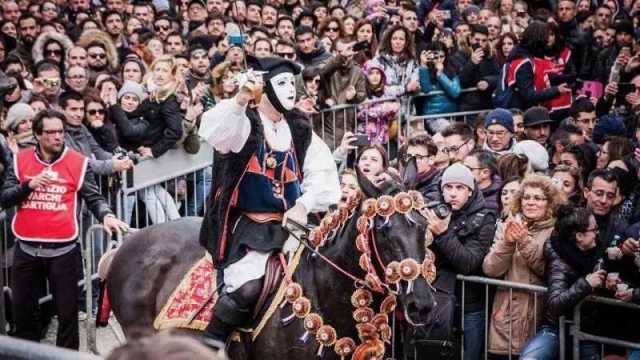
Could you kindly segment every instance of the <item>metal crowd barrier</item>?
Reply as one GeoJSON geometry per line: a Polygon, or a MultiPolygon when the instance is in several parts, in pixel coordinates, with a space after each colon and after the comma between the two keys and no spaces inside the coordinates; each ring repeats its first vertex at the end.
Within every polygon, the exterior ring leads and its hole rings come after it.
{"type": "MultiPolygon", "coordinates": [[[[509,291],[509,312],[511,313],[512,300],[514,292],[524,292],[532,294],[534,298],[533,308],[536,309],[547,291],[547,287],[476,276],[468,276],[458,275],[457,277],[461,291],[460,296],[464,299],[466,288],[469,284],[481,285],[484,289],[484,309],[483,359],[487,360],[496,355],[501,358],[515,359],[519,355],[512,352],[512,322],[509,323],[509,335],[508,354],[494,354],[489,352],[489,326],[492,313],[492,303],[491,295],[493,291],[500,290],[509,291]]],[[[583,303],[593,302],[626,308],[635,311],[640,311],[640,305],[620,301],[616,299],[593,296],[589,296],[573,309],[573,320],[569,321],[563,317],[560,320],[559,336],[560,340],[560,359],[564,360],[566,356],[565,348],[568,344],[572,346],[572,359],[579,359],[580,341],[589,341],[601,344],[601,352],[606,344],[628,349],[640,349],[640,343],[635,343],[608,337],[604,337],[590,334],[581,329],[581,312],[583,303]],[[570,334],[573,338],[570,343],[569,339],[570,334]],[[567,324],[569,332],[565,331],[567,324]]],[[[463,319],[465,311],[464,301],[458,300],[461,305],[459,314],[461,334],[458,338],[457,358],[462,359],[464,355],[464,340],[465,332],[463,319]]],[[[425,358],[426,354],[419,353],[418,349],[414,346],[413,353],[404,353],[404,360],[425,358]]],[[[536,331],[539,325],[537,315],[534,309],[533,325],[536,331]]]]}
{"type": "Polygon", "coordinates": [[[0,338],[0,359],[28,360],[98,360],[102,358],[92,354],[79,352],[45,344],[41,344],[2,335],[0,338]]]}

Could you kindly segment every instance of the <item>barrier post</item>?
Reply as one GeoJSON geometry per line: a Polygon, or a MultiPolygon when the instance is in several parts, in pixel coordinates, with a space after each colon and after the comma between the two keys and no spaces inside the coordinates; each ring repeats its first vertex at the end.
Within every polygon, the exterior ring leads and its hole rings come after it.
{"type": "MultiPolygon", "coordinates": [[[[102,224],[95,224],[88,229],[87,234],[86,245],[84,251],[84,262],[85,266],[84,277],[84,281],[86,294],[85,298],[86,304],[87,320],[85,323],[85,327],[87,339],[87,349],[92,352],[97,354],[96,329],[93,317],[93,288],[92,283],[94,278],[93,269],[93,254],[94,242],[96,238],[94,234],[98,231],[106,233],[105,229],[102,224]]],[[[97,278],[97,273],[95,277],[97,278]]]]}

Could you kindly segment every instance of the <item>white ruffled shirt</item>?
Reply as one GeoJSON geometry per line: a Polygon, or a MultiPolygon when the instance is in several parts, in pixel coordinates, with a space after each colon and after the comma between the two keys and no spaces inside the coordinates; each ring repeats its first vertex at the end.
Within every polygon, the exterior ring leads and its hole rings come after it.
{"type": "MultiPolygon", "coordinates": [[[[308,212],[317,212],[326,211],[330,205],[337,204],[340,198],[340,189],[337,169],[332,155],[327,145],[313,132],[311,141],[302,168],[304,175],[301,186],[302,196],[296,200],[304,205],[308,212]]],[[[222,101],[202,115],[199,135],[221,153],[240,152],[244,146],[250,134],[251,124],[245,112],[245,107],[238,105],[235,99],[231,98],[222,101]]],[[[274,123],[264,115],[259,113],[264,130],[265,139],[275,151],[288,151],[292,144],[292,134],[287,122],[283,120],[274,123]]]]}

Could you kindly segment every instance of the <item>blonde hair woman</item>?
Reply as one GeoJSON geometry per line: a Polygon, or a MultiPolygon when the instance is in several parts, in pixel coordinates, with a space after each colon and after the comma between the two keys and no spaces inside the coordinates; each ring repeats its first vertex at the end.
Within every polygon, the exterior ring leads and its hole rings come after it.
{"type": "MultiPolygon", "coordinates": [[[[488,276],[526,284],[544,285],[544,268],[543,245],[550,238],[556,220],[555,212],[564,201],[564,196],[549,176],[529,175],[522,182],[520,188],[511,202],[512,214],[496,231],[493,247],[483,261],[483,270],[488,276]]],[[[535,332],[543,301],[531,292],[503,289],[499,289],[496,293],[491,316],[488,351],[494,354],[518,354],[522,347],[535,332]]]]}

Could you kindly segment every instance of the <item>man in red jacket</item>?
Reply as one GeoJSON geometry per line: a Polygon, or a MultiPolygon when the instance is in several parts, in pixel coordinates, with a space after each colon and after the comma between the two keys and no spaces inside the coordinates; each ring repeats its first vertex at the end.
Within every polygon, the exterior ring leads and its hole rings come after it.
{"type": "Polygon", "coordinates": [[[46,109],[35,117],[32,128],[37,141],[36,147],[20,151],[14,158],[13,170],[7,171],[0,195],[0,207],[18,206],[12,224],[12,230],[18,239],[13,266],[13,298],[17,337],[35,341],[39,340],[38,324],[34,316],[39,294],[38,287],[34,286],[47,278],[51,290],[59,323],[57,338],[57,346],[79,349],[78,304],[78,294],[77,277],[81,270],[82,263],[78,241],[80,230],[78,219],[81,197],[89,209],[104,225],[107,231],[120,232],[127,229],[127,225],[116,218],[99,192],[93,173],[88,165],[88,158],[64,145],[64,114],[46,109]]]}

